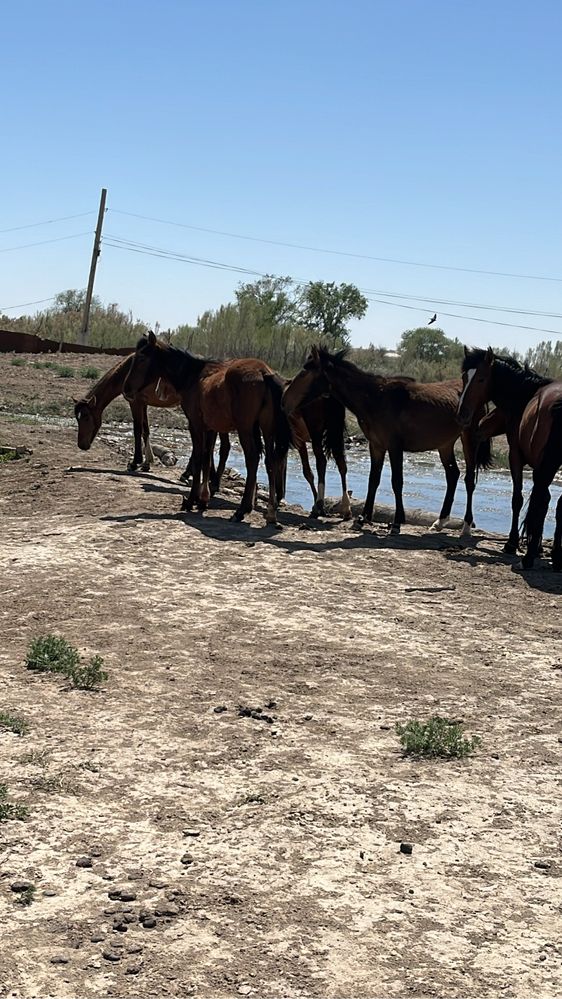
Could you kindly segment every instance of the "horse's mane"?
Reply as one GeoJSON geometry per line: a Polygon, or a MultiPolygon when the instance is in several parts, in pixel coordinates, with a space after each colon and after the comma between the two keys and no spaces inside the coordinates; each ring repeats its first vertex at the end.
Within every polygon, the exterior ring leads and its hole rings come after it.
{"type": "Polygon", "coordinates": [[[321,362],[325,363],[330,362],[338,366],[345,362],[345,365],[359,375],[363,376],[367,379],[373,380],[379,385],[393,384],[397,387],[403,384],[410,384],[417,381],[413,377],[401,374],[383,375],[363,369],[347,359],[350,348],[345,347],[332,354],[325,345],[321,345],[317,348],[321,362]]]}
{"type": "MultiPolygon", "coordinates": [[[[542,375],[530,367],[527,363],[521,364],[517,359],[510,355],[502,355],[494,353],[494,362],[502,373],[510,372],[511,376],[515,375],[519,384],[534,385],[538,388],[550,383],[552,379],[542,375]]],[[[465,372],[476,367],[486,359],[488,352],[481,348],[471,348],[465,355],[462,364],[462,371],[465,372]]]]}
{"type": "MultiPolygon", "coordinates": [[[[158,347],[165,350],[181,356],[184,359],[191,361],[219,364],[224,363],[216,358],[206,357],[202,355],[194,353],[185,348],[178,347],[169,344],[157,342],[158,347]]],[[[149,341],[147,335],[143,335],[137,342],[135,350],[139,350],[149,345],[149,341]]]]}

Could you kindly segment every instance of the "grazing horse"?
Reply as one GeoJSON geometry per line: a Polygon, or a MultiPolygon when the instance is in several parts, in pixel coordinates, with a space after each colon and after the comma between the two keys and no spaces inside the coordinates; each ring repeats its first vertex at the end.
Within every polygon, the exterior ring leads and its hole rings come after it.
{"type": "MultiPolygon", "coordinates": [[[[75,401],[74,413],[78,424],[78,447],[83,450],[89,450],[101,426],[103,413],[106,407],[123,392],[124,383],[132,364],[132,355],[124,358],[106,372],[82,399],[75,401]]],[[[134,454],[127,467],[128,471],[134,472],[140,467],[142,471],[149,471],[154,458],[150,442],[147,409],[148,405],[159,408],[170,408],[181,407],[181,398],[167,381],[160,379],[151,385],[147,386],[142,393],[128,400],[133,420],[134,454]],[[144,441],[144,461],[142,446],[144,441]]],[[[221,435],[221,443],[218,469],[212,473],[212,492],[218,491],[230,447],[228,435],[221,435]]],[[[179,480],[187,481],[191,471],[191,459],[179,480]]]]}
{"type": "Polygon", "coordinates": [[[454,443],[461,436],[466,462],[465,480],[467,495],[467,505],[461,535],[469,535],[473,526],[472,501],[477,467],[487,467],[490,462],[490,440],[479,440],[473,432],[463,431],[456,419],[457,406],[462,385],[461,380],[426,384],[404,377],[384,377],[365,372],[345,359],[346,349],[333,354],[323,347],[313,347],[309,357],[284,394],[283,405],[288,415],[311,399],[329,393],[354,413],[369,443],[371,462],[368,490],[363,512],[364,519],[370,522],[386,452],[389,452],[396,505],[391,533],[398,534],[405,518],[402,496],[403,486],[403,453],[438,449],[446,475],[447,489],[440,515],[433,527],[438,530],[443,529],[449,517],[460,472],[454,454],[454,443]]]}
{"type": "Polygon", "coordinates": [[[124,395],[129,399],[160,378],[169,381],[181,398],[182,407],[188,419],[193,446],[193,480],[189,495],[183,499],[182,509],[192,509],[195,503],[200,510],[206,510],[210,499],[209,481],[212,451],[217,434],[237,431],[246,461],[246,483],[241,502],[233,518],[240,521],[253,508],[257,482],[257,472],[263,441],[269,485],[269,497],[265,518],[268,524],[277,524],[277,505],[283,494],[284,469],[291,438],[289,423],[281,408],[281,399],[284,386],[283,379],[262,361],[253,358],[223,361],[197,357],[189,352],[159,343],[153,332],[139,340],[124,387],[124,395]]]}
{"type": "MultiPolygon", "coordinates": [[[[525,463],[533,468],[533,487],[523,528],[527,537],[527,551],[522,560],[522,568],[531,568],[540,548],[542,532],[550,498],[549,486],[562,463],[562,382],[545,377],[510,357],[496,355],[492,349],[469,349],[465,347],[465,355],[462,366],[464,387],[459,403],[459,420],[464,424],[470,423],[476,411],[487,401],[493,401],[504,415],[509,446],[509,459],[513,485],[511,531],[503,551],[515,555],[519,542],[519,517],[523,502],[522,475],[525,463]]],[[[562,570],[562,496],[556,507],[556,524],[552,554],[552,563],[555,570],[562,570]]]]}

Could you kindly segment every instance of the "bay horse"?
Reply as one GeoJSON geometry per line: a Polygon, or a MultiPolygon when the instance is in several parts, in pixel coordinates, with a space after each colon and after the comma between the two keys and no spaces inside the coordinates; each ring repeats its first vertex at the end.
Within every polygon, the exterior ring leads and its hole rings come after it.
{"type": "MultiPolygon", "coordinates": [[[[509,461],[513,484],[511,530],[503,551],[515,555],[519,542],[519,516],[523,504],[522,477],[525,463],[533,469],[533,486],[524,525],[524,532],[527,538],[527,550],[522,559],[522,568],[531,568],[539,552],[544,524],[550,498],[549,486],[562,463],[562,381],[545,377],[511,357],[498,355],[491,349],[470,349],[465,346],[465,356],[462,363],[463,387],[458,410],[459,420],[464,424],[470,423],[474,414],[486,401],[493,401],[504,415],[509,446],[509,461]]],[[[556,525],[551,559],[554,570],[562,570],[562,496],[556,506],[556,525]]]]}
{"type": "Polygon", "coordinates": [[[263,443],[269,486],[269,496],[265,517],[267,524],[277,524],[277,506],[283,495],[284,469],[291,440],[291,432],[287,418],[281,408],[281,400],[284,387],[283,379],[261,360],[250,358],[225,361],[197,357],[189,352],[162,343],[151,333],[139,340],[123,390],[126,398],[130,399],[161,377],[169,382],[181,398],[181,405],[188,419],[193,447],[193,474],[191,490],[182,502],[182,509],[207,509],[210,497],[209,482],[213,446],[218,433],[237,431],[246,461],[246,482],[242,499],[233,517],[240,522],[253,508],[257,484],[257,472],[263,443]]]}
{"type": "MultiPolygon", "coordinates": [[[[74,412],[78,425],[78,447],[83,450],[89,450],[101,426],[103,413],[106,407],[123,392],[124,383],[132,364],[133,354],[122,359],[105,373],[83,398],[74,401],[74,412]]],[[[134,453],[126,468],[132,473],[140,467],[142,471],[149,471],[154,458],[150,443],[147,407],[168,408],[181,407],[181,397],[176,393],[171,384],[163,379],[159,379],[144,389],[142,393],[128,400],[133,421],[134,453]]],[[[219,455],[219,464],[212,474],[212,492],[218,491],[230,448],[229,435],[221,435],[221,445],[219,455]]],[[[191,459],[179,480],[187,481],[191,473],[191,459]]]]}
{"type": "Polygon", "coordinates": [[[447,488],[439,517],[432,526],[440,531],[448,521],[460,472],[454,454],[455,441],[461,436],[466,464],[465,480],[467,503],[461,536],[470,535],[473,525],[472,500],[478,468],[487,467],[491,462],[490,440],[478,438],[475,432],[461,429],[456,416],[462,384],[461,379],[437,383],[421,383],[404,376],[386,377],[365,372],[346,359],[346,349],[331,353],[323,346],[314,346],[305,364],[285,391],[283,405],[289,415],[308,401],[324,394],[331,394],[344,406],[354,413],[369,443],[371,462],[367,494],[362,515],[365,521],[372,520],[374,503],[386,452],[390,458],[395,507],[391,533],[398,534],[405,519],[403,503],[403,452],[438,451],[445,471],[447,488]]]}

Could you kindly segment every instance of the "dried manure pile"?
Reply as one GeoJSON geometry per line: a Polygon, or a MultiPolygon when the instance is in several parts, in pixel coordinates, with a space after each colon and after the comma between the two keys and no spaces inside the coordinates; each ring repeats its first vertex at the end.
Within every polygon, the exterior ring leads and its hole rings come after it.
{"type": "MultiPolygon", "coordinates": [[[[542,559],[533,573],[516,574],[499,538],[477,534],[468,542],[408,525],[394,538],[382,524],[362,530],[336,516],[311,522],[299,508],[281,507],[282,531],[265,525],[261,509],[240,524],[229,520],[238,500],[229,480],[206,514],[179,512],[182,491],[175,468],[127,476],[124,457],[98,440],[88,453],[76,449],[76,427],[27,422],[16,415],[19,378],[22,411],[30,412],[26,369],[1,359],[8,411],[0,416],[0,443],[20,449],[0,462],[2,590],[0,668],[0,997],[189,996],[319,997],[559,997],[562,993],[561,887],[562,579],[542,559]]],[[[37,409],[50,399],[56,371],[32,369],[37,409]]]]}

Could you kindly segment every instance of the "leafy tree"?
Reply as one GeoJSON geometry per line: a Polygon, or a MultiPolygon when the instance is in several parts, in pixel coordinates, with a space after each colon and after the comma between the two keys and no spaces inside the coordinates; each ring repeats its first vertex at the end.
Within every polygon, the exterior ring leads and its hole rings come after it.
{"type": "Polygon", "coordinates": [[[547,376],[557,378],[562,378],[562,340],[558,340],[555,344],[549,341],[540,342],[537,346],[528,350],[525,359],[529,365],[541,373],[547,376]]]}
{"type": "Polygon", "coordinates": [[[368,307],[368,302],[355,285],[344,283],[338,285],[334,282],[315,281],[307,284],[302,293],[300,305],[300,322],[304,328],[319,334],[330,341],[332,345],[349,343],[349,333],[348,324],[350,319],[364,317],[368,307]]]}

